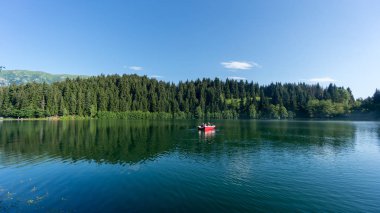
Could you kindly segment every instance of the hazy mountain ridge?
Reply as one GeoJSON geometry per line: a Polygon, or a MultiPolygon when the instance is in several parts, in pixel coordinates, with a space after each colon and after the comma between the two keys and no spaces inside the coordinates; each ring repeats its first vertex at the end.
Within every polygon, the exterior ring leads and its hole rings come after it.
{"type": "Polygon", "coordinates": [[[18,70],[4,70],[0,72],[0,86],[8,86],[12,84],[18,84],[16,85],[32,82],[41,83],[45,82],[47,83],[51,83],[65,80],[67,78],[73,79],[78,77],[83,78],[87,78],[88,76],[79,75],[59,74],[52,74],[45,72],[40,71],[18,70]]]}

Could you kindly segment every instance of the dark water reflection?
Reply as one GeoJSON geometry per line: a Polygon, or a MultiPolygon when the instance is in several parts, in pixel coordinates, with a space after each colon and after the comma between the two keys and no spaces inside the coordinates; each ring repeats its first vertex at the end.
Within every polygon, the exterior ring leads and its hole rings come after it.
{"type": "Polygon", "coordinates": [[[44,121],[0,122],[0,211],[59,211],[69,212],[106,211],[207,211],[211,209],[224,212],[269,211],[375,211],[380,209],[380,124],[375,122],[243,121],[215,121],[218,128],[212,132],[197,132],[195,121],[164,121],[90,120],[92,121],[44,121]]]}
{"type": "MultiPolygon", "coordinates": [[[[145,160],[149,158],[153,158],[159,154],[171,149],[174,145],[174,141],[172,141],[173,133],[181,128],[181,126],[165,124],[152,124],[145,122],[120,122],[113,120],[108,121],[81,121],[21,122],[8,122],[0,124],[0,145],[6,154],[15,155],[19,155],[24,158],[41,155],[49,155],[75,161],[80,160],[91,160],[96,162],[115,163],[134,163],[145,160]]],[[[7,158],[1,160],[4,164],[7,158]]]]}
{"type": "Polygon", "coordinates": [[[80,160],[90,160],[101,163],[135,163],[156,157],[163,153],[182,148],[186,151],[193,146],[200,146],[196,142],[214,143],[219,142],[226,142],[227,148],[238,147],[261,147],[263,143],[274,148],[297,149],[315,147],[328,148],[335,152],[349,148],[354,148],[356,125],[352,123],[320,122],[300,122],[264,121],[260,122],[240,121],[225,121],[219,122],[217,131],[201,132],[195,131],[193,122],[163,122],[135,121],[131,122],[114,120],[94,120],[90,121],[40,121],[6,122],[0,123],[0,146],[3,152],[1,163],[19,163],[9,156],[20,157],[21,162],[24,158],[32,158],[36,156],[46,155],[75,161],[80,160]],[[187,143],[192,140],[196,143],[187,143]]]}

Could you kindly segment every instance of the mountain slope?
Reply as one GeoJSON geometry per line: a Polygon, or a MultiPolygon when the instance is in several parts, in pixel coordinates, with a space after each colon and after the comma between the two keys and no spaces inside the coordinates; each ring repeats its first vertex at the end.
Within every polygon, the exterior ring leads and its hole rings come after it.
{"type": "Polygon", "coordinates": [[[65,80],[67,78],[78,78],[76,77],[86,78],[87,76],[74,75],[62,74],[52,74],[44,72],[39,71],[19,70],[2,70],[0,73],[0,86],[7,86],[13,84],[24,84],[29,82],[44,83],[42,82],[51,83],[65,80]]]}

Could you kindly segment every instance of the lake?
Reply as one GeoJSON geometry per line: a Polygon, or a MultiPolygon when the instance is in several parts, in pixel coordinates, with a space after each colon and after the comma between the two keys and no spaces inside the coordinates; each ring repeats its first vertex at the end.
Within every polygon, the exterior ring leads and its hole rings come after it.
{"type": "Polygon", "coordinates": [[[291,121],[267,121],[231,120],[215,121],[218,130],[205,134],[196,130],[196,121],[138,121],[116,120],[92,120],[88,121],[0,121],[0,212],[194,212],[292,212],[296,211],[315,212],[380,212],[380,122],[291,121]]]}

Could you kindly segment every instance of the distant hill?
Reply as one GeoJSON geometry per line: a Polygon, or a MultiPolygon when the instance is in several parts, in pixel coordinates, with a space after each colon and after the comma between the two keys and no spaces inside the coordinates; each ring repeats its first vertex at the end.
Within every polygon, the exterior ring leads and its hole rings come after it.
{"type": "Polygon", "coordinates": [[[88,76],[79,75],[57,74],[52,74],[44,72],[39,71],[19,70],[2,70],[0,73],[0,86],[7,86],[13,84],[24,84],[29,82],[44,83],[42,82],[51,83],[66,80],[64,79],[69,78],[71,79],[79,77],[83,78],[87,78],[88,76]]]}

